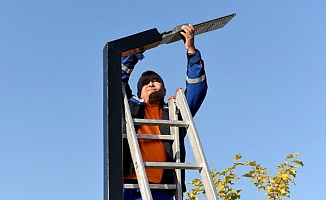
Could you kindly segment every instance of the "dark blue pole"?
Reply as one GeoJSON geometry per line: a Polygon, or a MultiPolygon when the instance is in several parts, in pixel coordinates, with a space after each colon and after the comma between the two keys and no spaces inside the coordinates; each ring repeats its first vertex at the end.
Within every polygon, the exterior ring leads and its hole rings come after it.
{"type": "Polygon", "coordinates": [[[121,57],[149,49],[158,46],[162,38],[161,34],[156,29],[153,29],[113,41],[107,43],[104,48],[103,53],[103,134],[104,156],[104,200],[123,200],[123,162],[122,129],[122,116],[121,71],[121,57]]]}

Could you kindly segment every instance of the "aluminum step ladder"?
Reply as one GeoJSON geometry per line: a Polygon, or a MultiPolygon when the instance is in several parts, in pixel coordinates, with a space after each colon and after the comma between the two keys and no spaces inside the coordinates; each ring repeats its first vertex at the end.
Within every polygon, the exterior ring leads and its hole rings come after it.
{"type": "Polygon", "coordinates": [[[146,200],[152,200],[151,189],[175,189],[175,200],[182,200],[181,170],[199,170],[200,175],[202,180],[207,197],[210,200],[218,200],[217,194],[203,150],[186,98],[182,89],[178,89],[175,96],[169,98],[168,104],[169,110],[169,116],[170,120],[137,119],[131,116],[128,100],[124,86],[122,86],[122,93],[123,93],[126,135],[123,136],[127,138],[137,178],[138,184],[124,184],[125,189],[139,188],[143,199],[146,200]],[[173,141],[173,154],[176,162],[143,162],[143,161],[138,141],[138,139],[169,140],[173,141]],[[175,169],[176,175],[176,184],[149,184],[145,169],[146,168],[175,169]],[[197,163],[181,163],[180,158],[179,127],[185,127],[196,162],[197,163]],[[156,135],[144,134],[138,135],[135,130],[134,125],[169,126],[171,135],[156,135]],[[183,121],[178,120],[178,114],[180,111],[183,121]]]}

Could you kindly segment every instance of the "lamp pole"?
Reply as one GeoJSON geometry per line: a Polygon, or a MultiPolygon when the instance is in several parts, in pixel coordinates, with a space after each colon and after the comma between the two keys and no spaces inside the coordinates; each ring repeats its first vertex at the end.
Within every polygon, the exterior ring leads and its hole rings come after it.
{"type": "Polygon", "coordinates": [[[103,95],[103,131],[104,153],[104,200],[123,200],[123,158],[122,150],[123,146],[122,129],[122,97],[121,90],[122,92],[121,75],[121,57],[125,56],[155,47],[159,44],[162,39],[161,34],[155,29],[151,29],[149,30],[109,42],[105,46],[103,50],[103,95]]]}

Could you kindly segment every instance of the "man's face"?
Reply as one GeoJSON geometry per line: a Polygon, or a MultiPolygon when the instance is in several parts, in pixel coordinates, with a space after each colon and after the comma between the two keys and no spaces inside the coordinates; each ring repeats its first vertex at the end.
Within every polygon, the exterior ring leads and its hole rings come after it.
{"type": "Polygon", "coordinates": [[[151,102],[156,103],[163,99],[165,95],[166,91],[157,75],[153,74],[154,75],[149,75],[145,77],[141,84],[142,84],[141,96],[139,96],[147,102],[151,102]]]}

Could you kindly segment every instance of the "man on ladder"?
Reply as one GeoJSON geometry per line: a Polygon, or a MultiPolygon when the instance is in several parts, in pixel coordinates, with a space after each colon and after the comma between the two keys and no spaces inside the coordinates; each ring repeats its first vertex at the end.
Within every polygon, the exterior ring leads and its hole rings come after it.
{"type": "MultiPolygon", "coordinates": [[[[166,91],[163,80],[158,74],[152,71],[147,71],[143,73],[139,79],[137,86],[137,96],[133,96],[128,81],[131,73],[138,61],[144,58],[143,53],[139,53],[122,58],[122,82],[125,86],[131,113],[133,117],[147,119],[169,119],[168,109],[164,100],[166,91]]],[[[185,47],[187,51],[187,69],[186,92],[186,97],[192,116],[194,116],[200,107],[206,95],[207,89],[207,83],[204,68],[204,64],[199,51],[195,48],[194,41],[194,29],[192,25],[184,25],[180,33],[183,37],[185,47]]],[[[144,162],[162,162],[173,161],[172,146],[170,142],[158,140],[139,139],[139,145],[144,162]]],[[[173,183],[175,179],[174,170],[168,169],[146,169],[147,178],[150,183],[164,184],[169,184],[173,183]]],[[[124,182],[131,184],[137,183],[137,179],[130,155],[130,151],[126,140],[124,140],[123,158],[124,174],[124,182]]],[[[136,127],[137,134],[146,134],[169,135],[169,129],[164,127],[143,125],[136,127]]],[[[174,195],[174,191],[168,190],[158,190],[152,189],[152,195],[154,200],[172,200],[174,195]]],[[[124,200],[138,200],[142,199],[141,194],[139,189],[124,189],[124,200]]],[[[185,153],[184,138],[186,133],[180,128],[181,162],[185,162],[185,153]]],[[[186,189],[184,181],[184,170],[182,170],[182,190],[185,191],[186,189]]]]}

